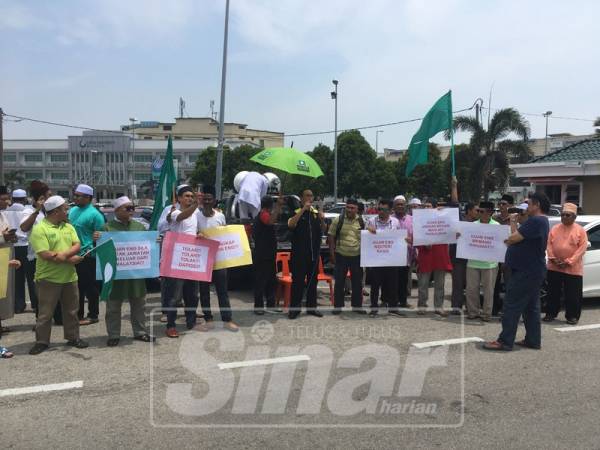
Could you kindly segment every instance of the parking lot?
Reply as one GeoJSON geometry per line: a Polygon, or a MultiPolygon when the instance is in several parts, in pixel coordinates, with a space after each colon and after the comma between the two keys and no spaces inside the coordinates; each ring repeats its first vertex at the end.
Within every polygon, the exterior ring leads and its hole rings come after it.
{"type": "MultiPolygon", "coordinates": [[[[62,345],[62,330],[54,326],[52,350],[35,357],[26,354],[33,342],[33,314],[24,314],[4,323],[13,329],[1,341],[17,354],[12,360],[1,360],[2,448],[94,448],[215,447],[388,448],[474,447],[505,448],[597,448],[597,421],[600,320],[600,300],[586,300],[579,328],[567,327],[562,320],[543,324],[543,350],[520,349],[500,354],[484,352],[477,341],[497,337],[500,322],[467,322],[458,317],[417,316],[413,310],[404,316],[373,319],[347,312],[337,317],[327,313],[325,290],[320,292],[325,318],[303,316],[294,322],[281,315],[254,316],[251,292],[231,292],[235,319],[243,328],[236,334],[218,328],[207,333],[188,331],[178,339],[165,338],[163,324],[152,321],[158,341],[154,346],[132,340],[129,324],[124,320],[121,345],[107,349],[104,322],[82,328],[82,337],[90,341],[90,349],[74,350],[62,345]]],[[[148,302],[148,314],[161,303],[155,295],[148,302]]]]}

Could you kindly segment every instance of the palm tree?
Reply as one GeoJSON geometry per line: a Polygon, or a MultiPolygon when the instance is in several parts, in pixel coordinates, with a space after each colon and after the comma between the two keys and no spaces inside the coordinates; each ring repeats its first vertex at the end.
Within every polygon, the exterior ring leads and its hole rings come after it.
{"type": "Polygon", "coordinates": [[[468,116],[457,116],[453,122],[455,131],[465,131],[471,133],[470,148],[474,156],[471,165],[471,172],[477,177],[481,192],[487,201],[490,192],[498,190],[503,191],[507,186],[510,176],[510,163],[520,163],[528,161],[532,155],[527,143],[530,131],[528,122],[519,112],[512,108],[506,108],[496,112],[491,119],[487,131],[476,118],[468,116]],[[521,139],[517,140],[506,139],[511,133],[516,135],[521,139]]]}

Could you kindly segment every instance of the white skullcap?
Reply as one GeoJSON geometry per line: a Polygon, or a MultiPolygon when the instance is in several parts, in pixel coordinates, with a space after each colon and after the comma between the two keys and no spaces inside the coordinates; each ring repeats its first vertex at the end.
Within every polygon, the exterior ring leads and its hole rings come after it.
{"type": "Polygon", "coordinates": [[[65,204],[65,200],[62,196],[55,195],[50,197],[44,202],[44,207],[46,211],[50,211],[55,209],[59,207],[64,204],[65,204]]]}
{"type": "Polygon", "coordinates": [[[80,184],[76,187],[75,192],[91,196],[95,195],[94,194],[93,188],[88,185],[84,184],[80,184]]]}
{"type": "Polygon", "coordinates": [[[16,189],[12,191],[12,198],[26,198],[27,196],[26,191],[22,189],[16,189]]]}
{"type": "Polygon", "coordinates": [[[394,202],[399,201],[404,201],[405,203],[406,199],[405,196],[401,195],[397,195],[393,200],[394,202]]]}
{"type": "Polygon", "coordinates": [[[409,203],[411,205],[421,205],[421,203],[420,199],[416,198],[412,198],[409,203]]]}
{"type": "Polygon", "coordinates": [[[121,196],[113,201],[113,205],[114,209],[116,209],[126,204],[132,203],[132,201],[126,196],[121,196]]]}
{"type": "Polygon", "coordinates": [[[526,203],[522,203],[516,208],[523,210],[527,210],[528,208],[528,204],[526,203]]]}
{"type": "Polygon", "coordinates": [[[189,185],[187,184],[182,184],[176,187],[176,192],[179,192],[180,189],[184,187],[189,187],[189,185]]]}

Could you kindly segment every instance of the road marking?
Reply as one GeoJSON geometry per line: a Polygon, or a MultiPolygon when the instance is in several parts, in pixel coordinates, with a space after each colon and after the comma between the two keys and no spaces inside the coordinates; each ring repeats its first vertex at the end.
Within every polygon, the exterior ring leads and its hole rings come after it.
{"type": "Polygon", "coordinates": [[[47,392],[81,388],[83,387],[83,380],[68,382],[64,383],[41,385],[32,386],[20,388],[13,388],[0,390],[0,397],[19,395],[35,393],[47,392]]]}
{"type": "Polygon", "coordinates": [[[592,324],[590,325],[572,326],[568,326],[555,328],[553,329],[560,332],[565,332],[576,331],[585,330],[596,329],[600,328],[600,324],[592,324]]]}
{"type": "Polygon", "coordinates": [[[419,343],[412,343],[411,345],[419,349],[440,346],[458,344],[473,342],[484,342],[483,338],[475,337],[469,337],[465,338],[459,338],[443,340],[427,342],[419,343]]]}
{"type": "Polygon", "coordinates": [[[222,363],[218,364],[219,370],[244,367],[275,364],[280,363],[303,361],[307,361],[311,358],[307,355],[295,355],[293,356],[282,357],[274,358],[253,360],[233,362],[229,363],[222,363]]]}

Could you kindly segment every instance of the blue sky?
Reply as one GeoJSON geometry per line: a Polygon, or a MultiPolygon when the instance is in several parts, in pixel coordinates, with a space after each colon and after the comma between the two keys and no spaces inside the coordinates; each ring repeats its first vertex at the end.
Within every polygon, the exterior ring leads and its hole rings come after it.
{"type": "MultiPolygon", "coordinates": [[[[333,103],[329,95],[332,78],[339,79],[339,129],[421,117],[440,95],[452,88],[455,109],[470,107],[478,96],[487,101],[493,83],[492,108],[513,106],[522,112],[539,114],[549,109],[557,116],[593,119],[600,114],[600,96],[597,19],[600,15],[600,2],[438,0],[231,0],[231,11],[226,110],[226,120],[247,123],[250,127],[294,133],[333,129],[333,103]]],[[[171,121],[177,114],[179,95],[185,98],[189,116],[208,116],[210,99],[219,101],[224,10],[225,0],[52,0],[0,0],[0,105],[7,113],[104,129],[116,129],[134,116],[142,120],[171,121]]],[[[79,131],[24,122],[5,122],[5,138],[61,138],[79,131]]],[[[406,148],[419,123],[381,128],[380,147],[406,148]]],[[[592,133],[594,129],[589,121],[551,119],[550,132],[592,133]]],[[[320,142],[332,145],[333,135],[290,138],[296,148],[309,149],[320,142]]],[[[533,137],[543,137],[545,123],[543,117],[529,116],[533,137]]],[[[362,133],[375,147],[375,129],[362,133]]]]}

